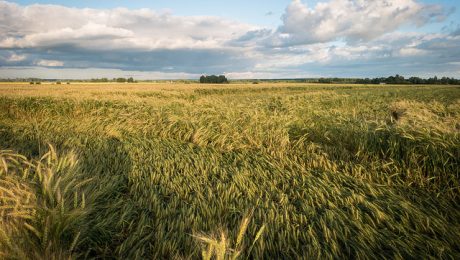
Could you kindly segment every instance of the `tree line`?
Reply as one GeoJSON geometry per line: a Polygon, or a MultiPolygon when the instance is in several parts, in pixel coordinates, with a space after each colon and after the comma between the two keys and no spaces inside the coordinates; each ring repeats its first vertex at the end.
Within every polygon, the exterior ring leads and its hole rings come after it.
{"type": "Polygon", "coordinates": [[[458,79],[447,77],[443,77],[439,78],[436,76],[428,78],[413,77],[407,78],[403,76],[397,74],[397,75],[388,77],[370,78],[343,79],[339,78],[322,78],[318,79],[318,83],[339,83],[362,84],[415,84],[438,85],[460,85],[460,80],[458,79]]]}
{"type": "MultiPolygon", "coordinates": [[[[305,78],[283,79],[249,79],[233,80],[234,83],[258,83],[281,82],[304,83],[325,83],[348,84],[414,84],[437,85],[460,85],[460,79],[448,77],[438,77],[436,76],[428,78],[412,77],[406,78],[398,74],[394,76],[373,78],[340,78],[336,77],[326,78],[305,78]]],[[[90,82],[101,83],[106,82],[129,83],[136,83],[138,82],[131,77],[125,78],[120,77],[111,79],[107,78],[95,78],[87,80],[73,80],[69,79],[63,80],[69,82],[90,82]]],[[[199,80],[200,83],[207,83],[218,84],[229,83],[228,79],[223,75],[218,76],[214,75],[206,76],[202,75],[199,80]]],[[[0,78],[0,82],[42,82],[40,81],[54,82],[61,81],[56,79],[26,78],[0,78]]],[[[174,82],[192,83],[196,82],[196,80],[174,80],[174,82]]],[[[165,82],[165,80],[148,80],[145,82],[165,82]]]]}
{"type": "Polygon", "coordinates": [[[110,82],[127,83],[138,83],[132,77],[126,78],[118,77],[120,78],[114,78],[111,80],[107,78],[101,78],[91,79],[90,82],[99,82],[97,83],[103,82],[110,82]]]}

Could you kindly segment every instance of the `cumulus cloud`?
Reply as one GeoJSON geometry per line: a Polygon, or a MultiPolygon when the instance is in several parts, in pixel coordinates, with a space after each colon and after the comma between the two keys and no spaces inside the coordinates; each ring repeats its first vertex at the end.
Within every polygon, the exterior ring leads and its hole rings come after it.
{"type": "MultiPolygon", "coordinates": [[[[167,12],[159,12],[149,9],[132,10],[124,8],[106,9],[72,8],[56,5],[43,5],[37,4],[24,6],[0,0],[0,50],[20,51],[30,56],[23,65],[60,66],[79,68],[93,67],[132,70],[147,70],[168,71],[173,70],[188,73],[216,73],[233,69],[249,69],[252,63],[246,56],[246,50],[227,44],[232,40],[240,37],[248,31],[257,29],[259,27],[213,16],[176,16],[167,12]],[[59,62],[47,62],[59,60],[59,62]]],[[[3,59],[4,66],[7,60],[3,59]]]]}
{"type": "Polygon", "coordinates": [[[278,44],[304,44],[333,41],[339,39],[344,39],[349,41],[364,40],[372,40],[386,33],[394,31],[403,25],[408,24],[413,24],[420,26],[432,20],[442,20],[446,14],[442,7],[438,5],[426,5],[419,3],[414,0],[383,0],[379,1],[357,0],[332,0],[328,2],[321,2],[311,8],[299,0],[294,0],[286,9],[285,13],[282,17],[283,23],[278,30],[278,36],[273,43],[278,44]]]}
{"type": "Polygon", "coordinates": [[[17,53],[12,53],[11,56],[9,56],[6,60],[9,62],[17,62],[24,61],[26,59],[26,55],[16,54],[17,53]]]}
{"type": "Polygon", "coordinates": [[[460,59],[460,37],[455,37],[444,34],[409,33],[395,32],[372,40],[349,43],[341,41],[303,45],[279,47],[265,50],[261,53],[262,57],[258,58],[258,62],[254,68],[261,71],[275,71],[292,70],[293,74],[303,72],[314,75],[352,77],[372,77],[387,76],[396,74],[424,76],[444,75],[458,77],[457,71],[460,67],[458,63],[452,64],[460,59]]]}
{"type": "Polygon", "coordinates": [[[104,48],[108,47],[99,45],[101,41],[108,42],[109,40],[113,40],[127,38],[134,34],[130,31],[125,29],[109,27],[105,25],[89,22],[81,27],[74,29],[67,27],[50,31],[38,32],[25,35],[22,37],[10,37],[6,38],[0,42],[0,47],[7,48],[16,48],[51,47],[66,44],[72,44],[81,47],[104,48]]]}
{"type": "Polygon", "coordinates": [[[53,5],[36,5],[22,6],[0,0],[0,48],[52,47],[67,44],[82,48],[121,49],[134,49],[149,50],[162,48],[167,49],[194,48],[219,48],[228,40],[255,27],[234,21],[208,16],[181,17],[163,12],[159,13],[149,9],[130,10],[125,8],[119,8],[107,10],[91,9],[79,9],[53,5]]]}
{"type": "Polygon", "coordinates": [[[55,60],[45,60],[41,59],[43,60],[38,60],[36,63],[36,65],[40,66],[49,67],[61,67],[65,64],[61,61],[55,60]]]}

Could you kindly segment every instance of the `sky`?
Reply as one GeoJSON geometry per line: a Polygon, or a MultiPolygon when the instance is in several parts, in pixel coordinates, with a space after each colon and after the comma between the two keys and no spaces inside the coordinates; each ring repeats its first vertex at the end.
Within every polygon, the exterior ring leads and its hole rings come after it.
{"type": "Polygon", "coordinates": [[[0,78],[32,77],[66,79],[83,79],[107,77],[133,77],[137,79],[194,79],[203,74],[224,74],[231,79],[249,78],[373,77],[396,75],[426,77],[437,76],[460,77],[460,0],[292,0],[235,0],[231,1],[211,0],[160,0],[154,1],[138,0],[124,1],[120,0],[38,1],[0,1],[0,78]]]}

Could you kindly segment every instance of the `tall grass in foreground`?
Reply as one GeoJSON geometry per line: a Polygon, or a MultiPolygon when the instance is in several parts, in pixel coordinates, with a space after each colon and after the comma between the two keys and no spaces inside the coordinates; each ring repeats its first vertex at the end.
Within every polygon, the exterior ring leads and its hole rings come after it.
{"type": "Polygon", "coordinates": [[[79,256],[74,251],[84,236],[84,218],[88,211],[86,204],[85,191],[85,186],[91,179],[82,180],[79,172],[76,166],[77,162],[73,153],[59,156],[51,145],[48,151],[38,160],[29,161],[24,157],[7,150],[0,150],[0,256],[4,259],[65,259],[79,256]]]}
{"type": "Polygon", "coordinates": [[[123,89],[115,91],[96,86],[67,98],[56,98],[59,88],[25,98],[17,96],[0,97],[0,146],[16,152],[2,152],[0,183],[3,239],[0,252],[11,258],[38,258],[46,255],[50,258],[119,258],[123,259],[170,258],[319,258],[460,258],[459,162],[460,154],[460,92],[454,87],[399,87],[265,86],[261,86],[168,88],[142,91],[123,89]],[[58,152],[48,147],[48,143],[54,144],[58,152]],[[250,218],[245,212],[254,208],[250,218]]]}
{"type": "MultiPolygon", "coordinates": [[[[233,241],[229,238],[227,232],[222,230],[219,231],[217,235],[211,236],[204,234],[198,234],[193,236],[205,245],[205,248],[202,252],[202,260],[211,260],[214,256],[217,260],[232,259],[237,259],[242,253],[244,249],[243,246],[243,239],[245,239],[245,234],[247,229],[253,213],[251,212],[245,216],[242,220],[235,237],[233,241]]],[[[249,249],[247,249],[246,253],[249,254],[254,246],[258,241],[261,237],[265,228],[265,224],[259,230],[253,240],[251,245],[249,249]]]]}

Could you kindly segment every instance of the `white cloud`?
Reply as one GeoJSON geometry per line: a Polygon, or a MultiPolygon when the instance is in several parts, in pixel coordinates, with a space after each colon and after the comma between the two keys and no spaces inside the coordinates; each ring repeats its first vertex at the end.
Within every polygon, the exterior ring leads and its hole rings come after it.
{"type": "Polygon", "coordinates": [[[141,50],[191,48],[220,48],[229,40],[239,36],[249,30],[257,27],[238,22],[210,16],[175,16],[169,13],[161,13],[148,9],[131,10],[124,8],[119,8],[106,10],[94,9],[79,9],[53,5],[36,5],[22,6],[4,1],[0,1],[0,48],[15,48],[50,47],[68,44],[78,47],[96,49],[137,49],[141,50]]]}
{"type": "Polygon", "coordinates": [[[419,56],[429,53],[425,50],[420,49],[416,48],[409,47],[405,48],[401,48],[399,51],[399,54],[402,56],[419,56]]]}
{"type": "Polygon", "coordinates": [[[49,67],[60,67],[64,66],[64,62],[56,60],[45,60],[43,59],[36,62],[36,65],[40,66],[49,67]]]}
{"type": "Polygon", "coordinates": [[[12,53],[11,56],[5,59],[9,62],[18,62],[23,61],[27,58],[26,55],[22,55],[14,53],[12,53]]]}
{"type": "Polygon", "coordinates": [[[299,0],[294,0],[286,9],[286,11],[282,18],[284,23],[278,30],[280,35],[274,39],[274,44],[304,44],[320,42],[329,42],[337,39],[356,40],[369,40],[374,39],[386,33],[392,32],[403,25],[408,24],[423,25],[431,19],[442,19],[444,12],[440,6],[434,5],[426,5],[419,3],[414,0],[380,0],[376,1],[360,0],[333,0],[326,2],[321,2],[312,8],[310,8],[299,0]]]}
{"type": "Polygon", "coordinates": [[[104,25],[90,22],[77,29],[74,29],[67,27],[55,30],[33,33],[26,35],[23,37],[9,37],[0,42],[0,47],[7,48],[26,48],[37,47],[56,46],[62,44],[67,44],[72,43],[82,45],[79,47],[94,47],[107,48],[107,45],[97,45],[102,43],[101,40],[108,42],[111,40],[122,39],[132,36],[132,32],[126,29],[109,27],[104,25]]]}

